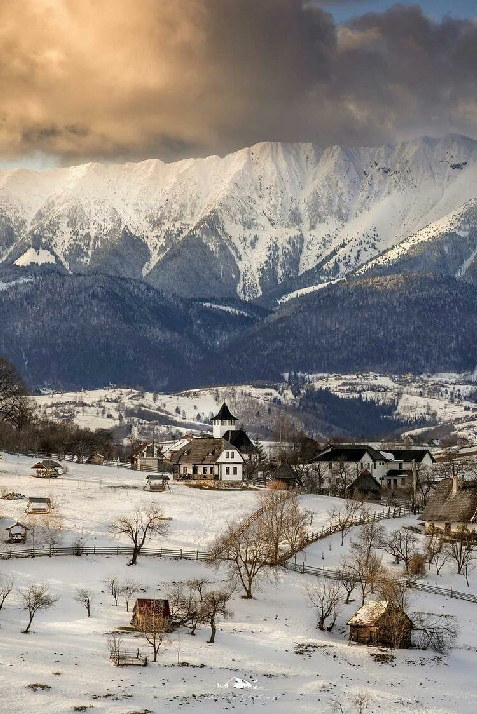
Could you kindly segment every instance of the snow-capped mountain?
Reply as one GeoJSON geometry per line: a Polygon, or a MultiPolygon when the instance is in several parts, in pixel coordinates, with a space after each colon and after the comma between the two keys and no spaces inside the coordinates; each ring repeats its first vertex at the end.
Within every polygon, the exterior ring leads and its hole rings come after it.
{"type": "Polygon", "coordinates": [[[377,148],[353,148],[333,147],[323,150],[311,144],[262,143],[229,155],[167,164],[155,160],[119,165],[89,164],[40,172],[21,169],[0,171],[0,261],[7,265],[53,264],[70,273],[98,272],[146,280],[154,286],[195,298],[238,296],[250,300],[281,290],[285,292],[353,274],[358,269],[375,271],[417,255],[424,270],[434,253],[423,248],[440,240],[442,260],[457,243],[445,271],[461,277],[473,276],[477,238],[477,141],[452,135],[439,139],[428,138],[377,148]]]}

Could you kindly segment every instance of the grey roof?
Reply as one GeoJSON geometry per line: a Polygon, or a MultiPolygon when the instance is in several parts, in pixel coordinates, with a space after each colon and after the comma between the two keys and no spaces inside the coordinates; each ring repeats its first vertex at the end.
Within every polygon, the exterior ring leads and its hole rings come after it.
{"type": "Polygon", "coordinates": [[[469,523],[477,521],[477,482],[473,481],[459,482],[456,494],[452,494],[452,479],[446,479],[440,482],[430,497],[421,517],[424,521],[431,522],[469,523]]]}
{"type": "Polygon", "coordinates": [[[226,403],[224,402],[221,407],[218,413],[213,418],[212,416],[212,421],[219,420],[232,420],[237,421],[236,417],[232,415],[226,403]]]}

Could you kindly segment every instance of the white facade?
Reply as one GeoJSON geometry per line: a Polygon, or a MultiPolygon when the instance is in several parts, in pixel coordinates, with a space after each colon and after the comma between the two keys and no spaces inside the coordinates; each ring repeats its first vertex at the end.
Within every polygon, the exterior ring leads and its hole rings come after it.
{"type": "Polygon", "coordinates": [[[224,450],[220,455],[217,460],[219,480],[228,481],[236,481],[241,482],[243,478],[243,467],[244,459],[238,450],[229,448],[224,450]]]}

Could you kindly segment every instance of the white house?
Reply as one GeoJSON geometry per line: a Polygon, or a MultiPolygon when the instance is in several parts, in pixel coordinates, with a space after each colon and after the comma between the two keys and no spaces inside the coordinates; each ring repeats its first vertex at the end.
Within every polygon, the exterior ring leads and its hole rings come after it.
{"type": "Polygon", "coordinates": [[[241,482],[243,477],[243,469],[244,459],[240,452],[224,439],[209,437],[199,437],[191,441],[172,457],[172,462],[175,466],[176,479],[185,480],[210,480],[233,481],[241,482]]]}

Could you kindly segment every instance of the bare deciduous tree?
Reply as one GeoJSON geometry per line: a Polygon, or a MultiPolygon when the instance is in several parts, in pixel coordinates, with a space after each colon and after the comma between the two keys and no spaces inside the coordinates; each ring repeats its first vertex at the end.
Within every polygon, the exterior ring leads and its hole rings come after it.
{"type": "Polygon", "coordinates": [[[23,603],[23,609],[27,610],[29,615],[29,621],[27,627],[22,632],[26,634],[29,633],[32,622],[38,612],[51,608],[59,598],[51,596],[47,584],[40,584],[38,585],[33,585],[23,588],[18,591],[23,603]]]}
{"type": "Polygon", "coordinates": [[[426,544],[425,549],[427,561],[430,569],[431,563],[436,569],[436,574],[439,575],[442,568],[450,558],[450,553],[445,547],[445,543],[442,533],[436,529],[432,529],[426,536],[426,544]]]}
{"type": "Polygon", "coordinates": [[[161,509],[153,503],[146,506],[137,506],[131,514],[118,517],[111,525],[111,530],[114,534],[127,536],[131,541],[133,545],[133,553],[129,565],[136,565],[138,557],[146,541],[154,535],[166,535],[168,531],[169,526],[161,509]]]}
{"type": "Polygon", "coordinates": [[[346,570],[347,576],[354,579],[361,595],[361,604],[363,605],[368,594],[374,591],[378,580],[382,570],[382,558],[374,551],[368,551],[367,549],[355,547],[349,557],[342,562],[342,568],[346,570]]]}
{"type": "Polygon", "coordinates": [[[211,629],[211,634],[208,643],[214,643],[217,629],[217,622],[219,618],[226,619],[232,616],[232,611],[227,607],[232,595],[232,590],[229,588],[207,590],[203,595],[200,612],[200,617],[201,621],[208,624],[211,629]]]}
{"type": "Polygon", "coordinates": [[[110,574],[104,582],[110,593],[114,599],[116,607],[118,605],[119,591],[119,585],[120,587],[119,580],[117,574],[110,574]]]}
{"type": "Polygon", "coordinates": [[[138,629],[144,637],[151,648],[153,653],[153,662],[157,662],[157,656],[161,645],[164,641],[168,632],[170,631],[170,621],[162,615],[156,612],[154,608],[151,608],[150,612],[142,616],[138,629]]]}
{"type": "Polygon", "coordinates": [[[87,616],[91,618],[91,609],[92,601],[93,597],[91,591],[81,588],[77,590],[74,600],[79,603],[85,607],[87,612],[87,616]]]}
{"type": "Polygon", "coordinates": [[[229,571],[231,584],[240,583],[245,591],[245,599],[253,599],[253,588],[256,583],[270,573],[270,565],[275,557],[274,548],[260,518],[252,520],[230,522],[222,533],[215,539],[209,552],[209,563],[215,567],[222,565],[229,571]]]}
{"type": "Polygon", "coordinates": [[[335,696],[330,699],[330,703],[332,714],[364,714],[368,708],[371,702],[371,695],[366,691],[361,691],[352,696],[344,703],[339,697],[335,696]]]}
{"type": "Polygon", "coordinates": [[[306,590],[308,598],[317,611],[317,627],[324,632],[326,620],[332,618],[331,624],[326,628],[330,632],[335,624],[338,613],[343,603],[343,590],[339,581],[323,580],[316,585],[307,585],[306,590]]]}
{"type": "Polygon", "coordinates": [[[289,491],[277,490],[268,490],[259,496],[259,510],[256,515],[261,521],[263,527],[262,530],[270,542],[272,554],[272,564],[278,564],[282,556],[281,548],[285,547],[287,551],[295,552],[301,548],[306,540],[306,527],[310,517],[309,513],[301,508],[297,494],[289,491]]]}
{"type": "Polygon", "coordinates": [[[14,582],[13,577],[9,576],[1,579],[0,582],[0,610],[2,609],[5,602],[8,597],[12,591],[14,586],[14,582]]]}
{"type": "Polygon", "coordinates": [[[204,594],[209,581],[203,578],[199,578],[183,582],[179,582],[173,583],[171,588],[168,593],[169,604],[171,615],[171,619],[176,626],[186,626],[190,628],[190,634],[195,635],[196,630],[201,621],[201,610],[204,594]]]}
{"type": "Polygon", "coordinates": [[[459,634],[459,628],[455,617],[450,615],[421,612],[412,613],[413,626],[416,633],[416,643],[419,648],[424,649],[432,649],[439,653],[444,654],[450,650],[455,642],[459,634]]]}
{"type": "Polygon", "coordinates": [[[415,533],[405,528],[393,530],[383,542],[382,547],[387,553],[394,557],[397,564],[403,560],[406,572],[409,570],[410,559],[419,553],[419,542],[415,533]]]}
{"type": "Polygon", "coordinates": [[[337,527],[341,535],[341,546],[343,546],[346,534],[350,531],[359,519],[365,515],[365,510],[361,501],[349,499],[345,501],[343,510],[338,510],[334,508],[329,511],[330,522],[332,525],[337,527]]]}
{"type": "Polygon", "coordinates": [[[459,529],[454,532],[446,539],[445,548],[450,560],[456,567],[457,574],[465,574],[467,578],[468,571],[472,569],[475,565],[475,557],[474,542],[472,538],[472,532],[463,524],[459,529]]]}
{"type": "Polygon", "coordinates": [[[117,590],[117,594],[123,598],[126,606],[126,611],[129,612],[129,602],[133,597],[140,589],[140,585],[136,581],[128,579],[122,583],[120,583],[117,590]]]}

